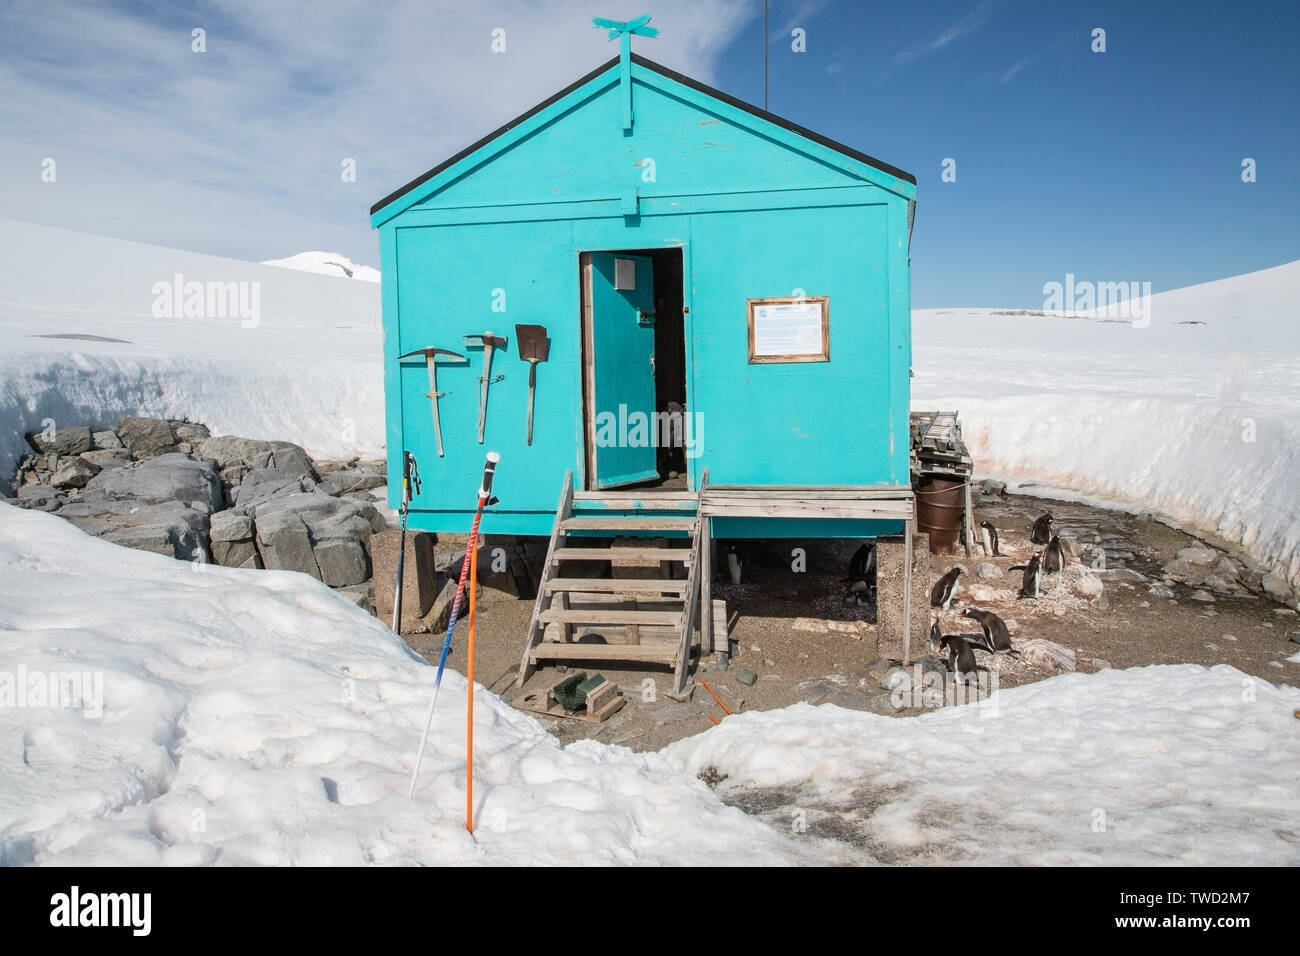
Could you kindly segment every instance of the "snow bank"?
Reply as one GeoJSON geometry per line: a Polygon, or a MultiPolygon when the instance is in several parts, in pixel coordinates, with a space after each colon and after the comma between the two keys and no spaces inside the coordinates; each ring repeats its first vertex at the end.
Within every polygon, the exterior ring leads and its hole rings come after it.
{"type": "Polygon", "coordinates": [[[45,418],[59,425],[91,424],[106,428],[124,413],[190,419],[208,424],[215,433],[295,441],[319,457],[380,456],[384,447],[382,356],[378,286],[10,221],[0,220],[0,260],[6,263],[0,297],[0,475],[10,475],[27,448],[23,433],[42,430],[45,418]],[[185,318],[186,287],[199,282],[205,293],[185,318]],[[175,296],[159,292],[179,285],[182,308],[177,316],[175,296]]]}
{"type": "Polygon", "coordinates": [[[1300,261],[1276,268],[1152,296],[1149,328],[1105,318],[1069,318],[990,310],[930,310],[914,312],[914,408],[957,408],[979,472],[1032,486],[1035,493],[1062,493],[1106,504],[1157,511],[1180,523],[1237,543],[1263,563],[1300,586],[1300,327],[1293,318],[1300,283],[1300,261]]]}
{"type": "Polygon", "coordinates": [[[812,852],[739,811],[725,806],[699,781],[675,772],[655,756],[589,743],[563,748],[535,722],[480,688],[476,700],[476,836],[464,832],[465,678],[447,671],[416,798],[405,796],[434,673],[383,625],[306,575],[196,566],[94,540],[54,516],[0,506],[0,863],[96,864],[675,864],[811,862],[812,852]],[[42,687],[49,674],[88,674],[75,707],[36,706],[33,688],[21,707],[13,696],[17,676],[42,687]]]}
{"type": "Polygon", "coordinates": [[[998,865],[1300,865],[1300,790],[1296,787],[1300,748],[1293,712],[1300,703],[1300,690],[1272,685],[1227,666],[1176,665],[1068,675],[998,693],[980,706],[947,707],[920,717],[900,719],[809,705],[729,717],[717,729],[673,744],[662,754],[686,774],[711,767],[728,777],[720,789],[742,799],[745,789],[765,788],[776,797],[765,801],[769,818],[789,828],[799,820],[809,837],[828,832],[861,849],[863,861],[998,865]]]}
{"type": "Polygon", "coordinates": [[[279,259],[263,260],[262,264],[304,271],[314,273],[378,283],[382,280],[379,270],[369,266],[359,265],[341,254],[315,251],[310,251],[279,259]]]}
{"type": "Polygon", "coordinates": [[[195,566],[93,539],[54,516],[0,505],[0,839],[0,864],[742,864],[954,861],[985,863],[1300,863],[1297,709],[1300,694],[1223,667],[1174,666],[1070,675],[1000,693],[988,703],[898,720],[826,706],[743,714],[655,755],[585,741],[562,748],[535,720],[476,689],[476,834],[463,831],[465,678],[447,671],[416,798],[404,795],[434,673],[377,620],[305,575],[195,566]],[[728,776],[718,792],[743,801],[782,788],[772,826],[723,803],[695,775],[709,766],[728,776]],[[807,833],[790,828],[795,809],[807,813],[807,833]],[[817,836],[827,818],[836,821],[836,840],[817,836]],[[51,678],[67,689],[64,701],[48,694],[51,678]]]}

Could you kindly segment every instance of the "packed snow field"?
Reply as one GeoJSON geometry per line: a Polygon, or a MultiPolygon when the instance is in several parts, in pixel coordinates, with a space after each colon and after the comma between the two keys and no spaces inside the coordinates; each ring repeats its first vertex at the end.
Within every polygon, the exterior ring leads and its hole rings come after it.
{"type": "Polygon", "coordinates": [[[464,831],[465,679],[447,673],[415,799],[405,792],[434,672],[377,620],[305,575],[197,566],[95,540],[54,516],[0,505],[0,647],[0,864],[596,864],[841,863],[908,860],[989,863],[1177,863],[1300,864],[1300,791],[1295,787],[1300,748],[1294,725],[1300,690],[1274,686],[1228,667],[1155,667],[1066,676],[996,694],[985,703],[900,720],[826,706],[742,714],[654,755],[586,741],[563,748],[535,720],[476,689],[476,833],[464,831]],[[722,803],[772,788],[794,793],[771,824],[722,803]],[[819,836],[826,816],[847,818],[853,839],[819,836]],[[724,778],[715,792],[697,778],[724,778]]]}
{"type": "Polygon", "coordinates": [[[11,477],[19,457],[30,451],[23,433],[44,430],[44,423],[109,426],[122,414],[202,420],[216,433],[268,439],[290,439],[318,457],[381,457],[384,445],[382,355],[378,284],[173,250],[0,219],[0,476],[11,477]],[[201,283],[202,294],[193,298],[191,283],[201,283]]]}

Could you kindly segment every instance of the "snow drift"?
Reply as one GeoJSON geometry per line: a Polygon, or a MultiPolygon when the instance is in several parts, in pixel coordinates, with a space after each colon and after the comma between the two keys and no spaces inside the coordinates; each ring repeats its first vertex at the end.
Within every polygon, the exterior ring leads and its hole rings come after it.
{"type": "Polygon", "coordinates": [[[12,475],[19,457],[29,451],[23,433],[42,430],[45,418],[62,425],[111,426],[121,414],[201,420],[219,434],[294,441],[319,457],[380,456],[384,446],[382,355],[378,285],[15,222],[0,220],[0,261],[4,262],[0,298],[0,475],[12,475]]]}
{"type": "Polygon", "coordinates": [[[1109,505],[1157,511],[1183,525],[1239,544],[1255,558],[1300,586],[1300,327],[1295,320],[1295,304],[1300,295],[1300,261],[1280,267],[1151,296],[1149,327],[1103,316],[1070,318],[1007,310],[940,309],[914,312],[915,371],[913,408],[958,408],[967,441],[981,473],[1031,485],[1036,493],[1059,492],[1109,505]]]}
{"type": "Polygon", "coordinates": [[[333,276],[378,283],[381,279],[380,271],[372,267],[357,264],[341,254],[315,251],[309,251],[279,259],[263,260],[262,264],[333,276]]]}
{"type": "Polygon", "coordinates": [[[652,755],[587,740],[564,748],[533,719],[477,688],[475,788],[478,824],[473,838],[464,830],[465,678],[447,672],[415,800],[405,793],[435,671],[376,620],[306,575],[192,565],[96,540],[54,516],[0,505],[0,829],[0,865],[305,864],[728,864],[917,862],[1300,863],[1300,790],[1295,786],[1300,747],[1291,711],[1300,705],[1300,691],[1272,686],[1228,667],[1158,667],[1057,678],[995,695],[996,708],[966,706],[906,720],[808,705],[727,718],[721,726],[652,755]],[[787,807],[769,825],[719,801],[786,787],[808,817],[807,831],[794,827],[787,807]],[[727,776],[716,794],[695,776],[706,767],[727,776]],[[840,819],[839,840],[817,836],[827,815],[840,819]],[[75,677],[82,696],[49,692],[75,677]]]}

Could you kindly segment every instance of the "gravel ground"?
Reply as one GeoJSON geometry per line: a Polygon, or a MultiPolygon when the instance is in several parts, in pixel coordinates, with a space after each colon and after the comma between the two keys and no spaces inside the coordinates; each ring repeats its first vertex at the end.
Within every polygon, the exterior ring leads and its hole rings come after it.
{"type": "MultiPolygon", "coordinates": [[[[1181,531],[1137,516],[1081,505],[1011,495],[981,497],[976,515],[999,528],[1003,558],[934,555],[935,578],[958,563],[965,569],[952,609],[941,616],[944,633],[978,632],[974,622],[960,616],[961,607],[972,606],[994,611],[1006,620],[1018,649],[1032,638],[1048,639],[1074,651],[1078,671],[1172,663],[1227,664],[1275,683],[1300,681],[1300,665],[1285,661],[1300,649],[1288,636],[1300,632],[1296,611],[1239,588],[1214,593],[1212,602],[1192,598],[1196,588],[1168,581],[1173,598],[1151,593],[1149,587],[1162,584],[1162,566],[1198,540],[1181,531]],[[1008,569],[1029,559],[1031,521],[1045,510],[1054,514],[1056,531],[1079,542],[1085,562],[1097,546],[1107,550],[1103,595],[1091,600],[1078,594],[1079,580],[1092,574],[1074,557],[1061,575],[1045,576],[1045,595],[1037,600],[1018,600],[1021,572],[1008,569]]],[[[724,712],[700,683],[705,680],[732,711],[777,708],[801,701],[894,713],[880,682],[892,663],[881,657],[869,609],[845,604],[843,578],[856,541],[746,542],[744,584],[717,584],[714,597],[727,600],[733,657],[725,672],[714,655],[693,663],[689,698],[681,702],[666,696],[673,684],[668,669],[640,666],[598,668],[621,687],[628,703],[604,724],[538,717],[563,742],[589,737],[647,752],[712,727],[709,716],[725,720],[724,712]],[[807,571],[791,571],[791,548],[806,549],[807,571]],[[747,669],[757,678],[750,687],[739,682],[747,669]]],[[[508,702],[519,692],[513,687],[533,603],[485,588],[479,608],[475,680],[508,702]]],[[[1057,671],[1033,658],[978,655],[982,680],[1005,688],[1053,676],[1057,671]]],[[[414,649],[436,664],[443,635],[414,634],[404,636],[414,649]]],[[[448,665],[465,672],[466,631],[459,623],[448,665]]],[[[548,688],[563,677],[549,665],[532,676],[524,691],[548,688]]],[[[898,716],[920,712],[908,706],[898,716]]]]}

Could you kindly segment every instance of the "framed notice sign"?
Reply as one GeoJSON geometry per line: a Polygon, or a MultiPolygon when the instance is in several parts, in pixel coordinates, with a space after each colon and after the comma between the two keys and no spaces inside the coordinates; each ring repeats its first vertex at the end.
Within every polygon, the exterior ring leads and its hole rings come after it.
{"type": "Polygon", "coordinates": [[[829,296],[747,299],[748,337],[749,363],[829,362],[829,296]]]}

